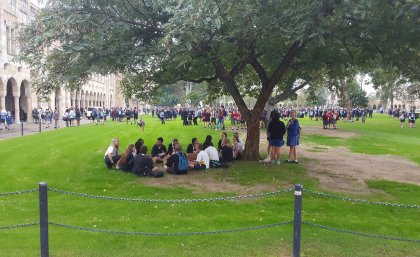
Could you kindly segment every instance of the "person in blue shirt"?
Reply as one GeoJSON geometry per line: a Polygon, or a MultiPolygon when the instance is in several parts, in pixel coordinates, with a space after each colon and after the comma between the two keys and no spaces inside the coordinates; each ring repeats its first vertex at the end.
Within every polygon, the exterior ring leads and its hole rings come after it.
{"type": "Polygon", "coordinates": [[[415,122],[416,120],[415,114],[414,111],[411,111],[408,116],[409,126],[409,128],[415,128],[416,126],[415,122]]]}
{"type": "Polygon", "coordinates": [[[289,146],[290,147],[288,159],[286,162],[289,163],[294,163],[298,164],[299,163],[297,159],[296,148],[299,144],[299,140],[301,128],[299,124],[299,122],[296,117],[296,112],[294,109],[291,113],[291,118],[288,123],[287,126],[287,146],[289,146]]]}

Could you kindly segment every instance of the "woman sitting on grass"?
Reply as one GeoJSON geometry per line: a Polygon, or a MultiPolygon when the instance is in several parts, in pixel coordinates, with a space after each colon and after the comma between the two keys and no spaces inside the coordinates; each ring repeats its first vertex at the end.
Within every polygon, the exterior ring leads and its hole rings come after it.
{"type": "Polygon", "coordinates": [[[229,139],[227,137],[223,139],[221,149],[221,157],[219,158],[220,162],[227,163],[232,162],[233,160],[233,148],[231,144],[229,139]]]}
{"type": "Polygon", "coordinates": [[[136,149],[134,144],[130,144],[122,155],[119,161],[117,162],[116,169],[120,169],[127,172],[131,172],[133,165],[132,159],[133,159],[136,154],[136,149]]]}
{"type": "Polygon", "coordinates": [[[119,145],[119,139],[117,138],[113,138],[111,144],[107,149],[104,156],[105,163],[108,169],[112,169],[112,168],[119,160],[121,156],[118,155],[119,145]]]}
{"type": "Polygon", "coordinates": [[[211,135],[207,135],[205,140],[203,144],[203,149],[201,150],[205,150],[207,147],[212,146],[213,146],[212,140],[212,136],[211,135]]]}

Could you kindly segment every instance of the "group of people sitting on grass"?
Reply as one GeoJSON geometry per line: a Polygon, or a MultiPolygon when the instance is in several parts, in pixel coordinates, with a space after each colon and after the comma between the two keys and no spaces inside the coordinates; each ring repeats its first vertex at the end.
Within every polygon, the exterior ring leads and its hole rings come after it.
{"type": "Polygon", "coordinates": [[[111,144],[107,149],[104,156],[105,163],[108,169],[112,169],[115,166],[117,170],[122,170],[128,172],[132,172],[136,175],[141,176],[145,176],[162,177],[165,171],[171,174],[178,175],[186,174],[190,170],[205,170],[211,168],[217,168],[228,167],[227,163],[229,163],[236,159],[240,159],[244,149],[244,145],[236,132],[233,138],[235,143],[232,145],[226,133],[223,132],[221,138],[218,143],[218,148],[214,147],[211,135],[206,136],[204,143],[200,143],[197,138],[193,138],[191,144],[188,145],[186,153],[183,152],[182,146],[177,139],[173,139],[167,149],[163,143],[163,138],[159,137],[151,150],[151,156],[148,155],[148,148],[144,143],[143,139],[139,139],[133,144],[128,145],[127,149],[119,156],[119,138],[113,138],[111,144]],[[163,166],[155,165],[162,162],[163,166]]]}

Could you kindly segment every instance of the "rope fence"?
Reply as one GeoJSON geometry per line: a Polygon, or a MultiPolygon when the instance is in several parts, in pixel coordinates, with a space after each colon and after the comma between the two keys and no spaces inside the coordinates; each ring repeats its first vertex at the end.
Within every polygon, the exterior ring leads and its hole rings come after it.
{"type": "Polygon", "coordinates": [[[281,222],[263,225],[258,226],[241,228],[220,230],[211,231],[195,232],[174,232],[170,233],[156,232],[136,232],[120,231],[108,230],[92,228],[83,227],[71,225],[57,223],[53,222],[49,222],[49,224],[54,226],[61,227],[74,230],[80,230],[101,233],[113,234],[126,235],[156,236],[170,237],[179,236],[186,236],[209,235],[230,233],[235,233],[239,232],[260,230],[270,228],[277,227],[285,225],[293,224],[293,221],[285,221],[281,222]]]}
{"type": "Polygon", "coordinates": [[[321,225],[309,222],[303,221],[302,224],[312,227],[317,228],[319,228],[336,232],[341,233],[353,234],[354,235],[368,237],[373,238],[390,240],[406,242],[415,243],[420,243],[420,240],[412,239],[400,238],[380,235],[370,234],[359,232],[348,230],[321,225]]]}
{"type": "Polygon", "coordinates": [[[11,192],[8,192],[0,193],[0,197],[16,195],[29,194],[29,193],[38,192],[38,189],[30,189],[28,190],[23,190],[11,192]]]}
{"type": "Polygon", "coordinates": [[[324,197],[341,200],[346,202],[402,208],[420,209],[420,205],[413,205],[397,203],[379,202],[336,195],[305,189],[300,185],[296,185],[294,189],[287,189],[264,193],[211,198],[183,199],[152,199],[136,198],[114,197],[73,192],[52,188],[48,188],[46,183],[41,182],[38,189],[32,189],[10,192],[0,193],[0,197],[27,194],[37,192],[39,193],[39,203],[40,209],[39,222],[0,226],[0,230],[9,230],[30,227],[39,226],[40,230],[41,252],[41,257],[49,257],[48,234],[48,226],[60,227],[66,229],[108,234],[159,237],[193,236],[221,234],[260,230],[294,224],[293,241],[293,257],[300,257],[301,225],[303,225],[314,228],[327,230],[338,233],[343,233],[366,237],[412,243],[420,243],[420,239],[412,239],[381,235],[372,234],[332,227],[313,223],[302,220],[302,193],[307,193],[310,195],[318,197],[324,197]],[[80,226],[59,223],[48,221],[48,203],[47,194],[49,192],[85,198],[98,199],[114,201],[140,202],[147,203],[194,203],[224,201],[241,200],[252,199],[279,195],[289,193],[294,191],[294,219],[290,221],[286,221],[250,227],[226,229],[210,231],[182,232],[156,232],[134,231],[122,231],[84,227],[80,226]]]}
{"type": "Polygon", "coordinates": [[[202,199],[153,199],[131,198],[127,198],[104,196],[98,195],[94,195],[82,193],[71,192],[53,188],[48,188],[48,190],[57,193],[74,196],[86,198],[99,199],[105,200],[120,201],[137,202],[154,203],[189,203],[208,202],[225,201],[250,199],[270,196],[277,195],[285,193],[289,193],[293,191],[293,189],[288,189],[271,192],[245,195],[233,196],[202,199]]]}
{"type": "Polygon", "coordinates": [[[412,205],[396,203],[382,202],[370,201],[363,199],[358,199],[340,196],[321,192],[319,192],[307,189],[304,189],[303,191],[315,196],[318,196],[336,199],[356,203],[361,203],[371,205],[376,205],[393,207],[402,208],[409,208],[420,209],[420,205],[412,205]]]}

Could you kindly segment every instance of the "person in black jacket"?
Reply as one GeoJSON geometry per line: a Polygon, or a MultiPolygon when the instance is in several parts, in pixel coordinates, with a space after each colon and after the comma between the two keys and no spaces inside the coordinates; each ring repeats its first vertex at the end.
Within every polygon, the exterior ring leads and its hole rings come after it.
{"type": "Polygon", "coordinates": [[[226,137],[225,137],[222,142],[221,145],[221,155],[222,155],[219,159],[219,161],[224,163],[228,163],[233,161],[233,148],[231,144],[229,139],[226,137]]]}
{"type": "Polygon", "coordinates": [[[153,146],[152,151],[152,157],[157,157],[155,158],[157,162],[163,162],[168,153],[167,149],[166,148],[163,144],[163,138],[161,137],[160,136],[157,140],[156,144],[153,146]]]}
{"type": "Polygon", "coordinates": [[[138,154],[130,161],[129,165],[131,165],[131,161],[133,166],[132,170],[135,175],[140,176],[149,176],[153,173],[159,171],[159,168],[153,166],[153,159],[146,155],[147,153],[147,146],[143,145],[140,150],[140,154],[138,154]]]}
{"type": "Polygon", "coordinates": [[[168,173],[176,175],[182,175],[187,174],[188,170],[188,166],[186,170],[179,170],[178,165],[179,167],[179,161],[180,155],[184,155],[186,154],[182,153],[182,145],[180,144],[175,144],[174,148],[174,152],[169,159],[168,158],[165,166],[164,166],[168,173]]]}
{"type": "Polygon", "coordinates": [[[168,149],[168,153],[169,155],[173,155],[174,153],[174,147],[177,143],[178,145],[178,139],[174,138],[170,144],[169,143],[168,149]]]}
{"type": "Polygon", "coordinates": [[[272,120],[269,125],[268,130],[267,130],[270,135],[271,155],[271,163],[280,165],[280,159],[279,161],[280,151],[280,147],[284,145],[283,137],[286,131],[286,128],[284,123],[280,120],[280,116],[278,112],[275,112],[273,115],[272,120]]]}

